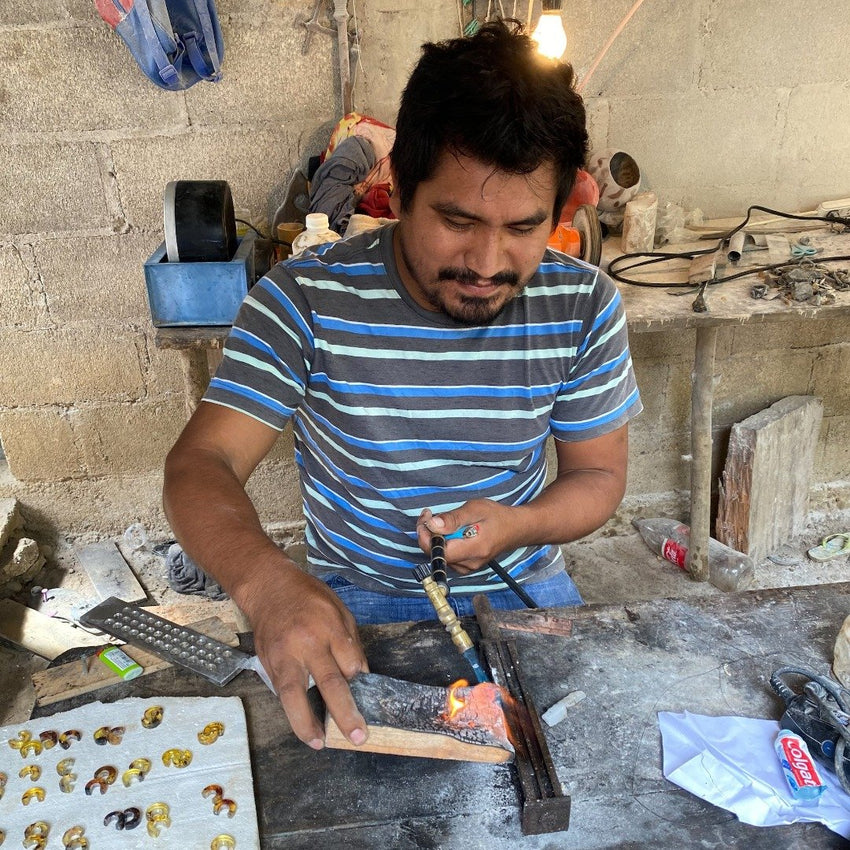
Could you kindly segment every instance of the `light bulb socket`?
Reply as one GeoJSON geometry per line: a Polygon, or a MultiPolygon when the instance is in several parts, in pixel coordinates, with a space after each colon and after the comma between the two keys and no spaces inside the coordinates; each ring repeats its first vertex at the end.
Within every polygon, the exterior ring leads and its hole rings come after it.
{"type": "Polygon", "coordinates": [[[541,0],[541,13],[544,13],[562,10],[562,0],[541,0]]]}

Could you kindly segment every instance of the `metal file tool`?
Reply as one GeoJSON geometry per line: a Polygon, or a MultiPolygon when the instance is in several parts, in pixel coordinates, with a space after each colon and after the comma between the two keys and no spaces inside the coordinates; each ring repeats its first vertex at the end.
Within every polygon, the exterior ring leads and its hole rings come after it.
{"type": "Polygon", "coordinates": [[[110,597],[80,616],[81,624],[99,629],[128,643],[146,650],[172,663],[190,670],[220,686],[227,684],[242,670],[253,670],[274,693],[276,690],[258,657],[208,637],[190,628],[179,625],[150,613],[140,606],[110,597]]]}

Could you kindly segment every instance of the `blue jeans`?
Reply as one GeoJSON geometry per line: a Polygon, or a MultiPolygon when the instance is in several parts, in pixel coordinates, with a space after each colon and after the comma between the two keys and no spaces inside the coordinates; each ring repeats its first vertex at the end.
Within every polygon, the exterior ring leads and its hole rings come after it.
{"type": "MultiPolygon", "coordinates": [[[[398,596],[362,589],[346,579],[332,573],[320,577],[332,589],[351,611],[359,625],[430,620],[437,619],[435,610],[425,594],[420,597],[398,596]]],[[[576,606],[583,604],[579,591],[564,570],[554,576],[535,583],[523,582],[522,587],[540,607],[576,606]]],[[[485,594],[495,609],[520,609],[526,607],[524,602],[509,588],[485,594]]],[[[472,594],[456,595],[450,594],[448,599],[458,617],[474,615],[472,594]]]]}

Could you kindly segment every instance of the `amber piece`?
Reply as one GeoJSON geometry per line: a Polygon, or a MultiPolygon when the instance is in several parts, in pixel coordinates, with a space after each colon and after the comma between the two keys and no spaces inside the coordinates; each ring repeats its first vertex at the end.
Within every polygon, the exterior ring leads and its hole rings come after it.
{"type": "Polygon", "coordinates": [[[220,797],[216,797],[213,803],[213,810],[216,815],[220,814],[222,810],[227,809],[228,817],[232,818],[235,814],[237,810],[237,804],[232,800],[220,797]]]}
{"type": "Polygon", "coordinates": [[[68,749],[73,741],[80,741],[82,737],[81,731],[76,730],[67,730],[59,735],[59,745],[64,749],[68,749]]]}
{"type": "Polygon", "coordinates": [[[224,732],[225,727],[223,723],[217,721],[207,724],[204,728],[197,736],[200,743],[205,745],[209,745],[215,742],[224,732]]]}
{"type": "Polygon", "coordinates": [[[106,765],[97,769],[94,774],[94,778],[105,781],[106,783],[110,785],[114,783],[117,776],[117,770],[114,766],[106,765]]]}
{"type": "Polygon", "coordinates": [[[143,712],[142,723],[143,727],[150,729],[155,728],[162,722],[164,713],[164,707],[156,705],[148,708],[143,712]]]}
{"type": "Polygon", "coordinates": [[[56,768],[57,773],[61,776],[67,775],[71,773],[75,762],[74,758],[69,757],[61,760],[57,763],[56,768]]]}
{"type": "Polygon", "coordinates": [[[44,788],[35,786],[28,789],[23,793],[21,800],[24,805],[29,805],[32,800],[35,800],[39,802],[43,801],[45,797],[45,792],[44,788]]]}
{"type": "Polygon", "coordinates": [[[136,807],[131,807],[124,810],[123,814],[124,816],[124,830],[132,830],[138,826],[142,817],[142,813],[140,809],[136,807]]]}
{"type": "Polygon", "coordinates": [[[39,738],[45,750],[46,749],[50,749],[58,743],[58,733],[52,729],[39,733],[39,738]]]}
{"type": "Polygon", "coordinates": [[[178,748],[172,748],[162,753],[162,760],[164,765],[171,765],[175,767],[182,768],[186,767],[192,762],[192,752],[189,750],[182,750],[178,748]]]}

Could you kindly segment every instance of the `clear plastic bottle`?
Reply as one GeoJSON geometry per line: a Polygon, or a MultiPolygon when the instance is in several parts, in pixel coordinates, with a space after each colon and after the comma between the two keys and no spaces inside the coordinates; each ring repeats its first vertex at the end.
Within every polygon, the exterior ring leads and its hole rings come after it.
{"type": "Polygon", "coordinates": [[[323,213],[309,213],[305,219],[306,228],[292,241],[292,258],[297,257],[309,248],[340,240],[340,235],[330,229],[327,215],[323,213]]]}
{"type": "MultiPolygon", "coordinates": [[[[683,569],[686,569],[690,537],[690,530],[688,526],[675,520],[666,518],[650,518],[648,519],[635,519],[632,523],[652,551],[683,569]]],[[[709,570],[709,581],[720,590],[729,591],[746,589],[752,584],[754,577],[754,566],[751,558],[728,547],[713,538],[709,538],[708,564],[709,570]]]]}

